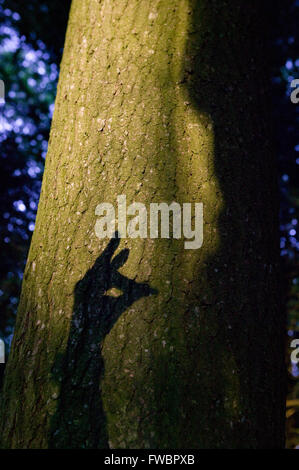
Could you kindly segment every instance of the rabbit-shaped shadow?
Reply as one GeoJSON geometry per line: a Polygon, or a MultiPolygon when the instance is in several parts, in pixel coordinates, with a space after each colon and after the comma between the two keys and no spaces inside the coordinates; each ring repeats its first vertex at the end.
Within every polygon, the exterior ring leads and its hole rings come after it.
{"type": "Polygon", "coordinates": [[[117,231],[104,251],[97,259],[93,266],[77,284],[75,290],[74,310],[66,353],[55,361],[53,375],[61,384],[57,410],[53,418],[51,425],[50,448],[108,448],[108,442],[105,415],[103,409],[101,394],[101,380],[104,374],[104,366],[101,352],[102,342],[122,313],[137,300],[145,296],[157,294],[155,289],[150,288],[148,284],[139,283],[120,274],[117,270],[124,265],[129,255],[129,250],[125,249],[112,259],[114,253],[120,244],[117,231]],[[116,297],[106,294],[112,288],[122,290],[122,294],[116,297]]]}

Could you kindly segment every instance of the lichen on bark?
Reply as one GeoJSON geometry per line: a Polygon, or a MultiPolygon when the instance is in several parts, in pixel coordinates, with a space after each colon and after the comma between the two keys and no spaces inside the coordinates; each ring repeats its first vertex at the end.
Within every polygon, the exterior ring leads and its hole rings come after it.
{"type": "Polygon", "coordinates": [[[118,0],[73,0],[69,21],[36,225],[26,267],[11,356],[7,368],[2,401],[2,446],[16,448],[79,447],[146,448],[277,447],[283,444],[283,392],[280,379],[283,369],[283,320],[278,310],[277,287],[277,225],[274,206],[276,202],[275,174],[264,103],[266,98],[262,54],[260,50],[261,30],[261,8],[256,1],[242,5],[238,1],[192,0],[118,0]],[[148,206],[152,202],[204,202],[204,244],[200,250],[185,250],[181,239],[121,239],[114,251],[95,235],[95,207],[102,202],[115,203],[119,194],[126,194],[128,203],[141,202],[148,206]],[[118,302],[105,298],[108,278],[123,288],[124,296],[118,302]],[[110,328],[106,328],[105,315],[116,311],[120,314],[110,328]],[[116,252],[121,254],[113,266],[113,258],[116,252]]]}

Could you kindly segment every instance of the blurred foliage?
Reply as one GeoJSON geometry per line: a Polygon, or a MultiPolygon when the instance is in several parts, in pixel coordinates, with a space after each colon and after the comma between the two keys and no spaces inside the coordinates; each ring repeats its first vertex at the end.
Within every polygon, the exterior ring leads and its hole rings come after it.
{"type": "MultiPolygon", "coordinates": [[[[0,198],[0,336],[9,345],[12,336],[23,271],[34,223],[40,189],[58,75],[58,66],[60,62],[70,4],[70,0],[37,1],[0,0],[0,79],[4,80],[6,89],[6,103],[0,103],[0,143],[1,147],[0,198]]],[[[287,447],[293,448],[299,445],[299,371],[298,366],[290,362],[290,342],[299,336],[299,278],[298,274],[299,188],[298,182],[299,162],[298,124],[299,120],[299,105],[292,104],[289,97],[291,92],[290,84],[292,80],[299,77],[299,54],[296,36],[299,20],[299,0],[275,0],[271,6],[271,18],[275,18],[273,34],[272,81],[269,85],[272,92],[274,121],[279,170],[279,182],[281,197],[280,221],[281,239],[282,283],[281,287],[288,315],[286,357],[288,372],[287,433],[287,447]]]]}
{"type": "Polygon", "coordinates": [[[65,36],[65,32],[71,0],[50,0],[46,1],[34,0],[8,0],[4,2],[6,8],[8,8],[13,12],[17,12],[20,16],[21,20],[18,25],[18,30],[20,34],[25,36],[30,44],[37,50],[41,41],[47,46],[47,50],[57,65],[59,63],[65,36]]]}
{"type": "MultiPolygon", "coordinates": [[[[0,216],[1,232],[0,272],[7,273],[4,286],[0,285],[3,292],[0,305],[4,302],[7,307],[7,316],[5,322],[10,318],[17,302],[16,292],[18,280],[21,276],[29,238],[34,226],[34,221],[40,188],[40,178],[43,168],[43,160],[46,151],[53,99],[55,92],[55,85],[58,72],[56,65],[49,62],[47,53],[43,54],[42,50],[36,51],[30,48],[25,40],[13,41],[8,28],[0,52],[1,56],[0,73],[4,80],[7,92],[6,103],[1,106],[0,128],[1,158],[0,189],[0,202],[2,211],[0,216]]],[[[3,329],[3,318],[1,314],[0,324],[3,329]]]]}
{"type": "Polygon", "coordinates": [[[12,336],[22,277],[38,204],[41,182],[58,77],[58,65],[61,58],[70,1],[8,1],[0,0],[0,78],[5,82],[5,103],[0,101],[0,143],[1,147],[0,198],[0,337],[4,339],[8,349],[12,336]]]}
{"type": "Polygon", "coordinates": [[[299,222],[299,140],[298,134],[299,116],[299,106],[292,103],[290,99],[292,81],[299,78],[299,51],[298,46],[299,0],[291,0],[279,3],[279,8],[273,38],[273,61],[272,77],[275,124],[276,145],[278,155],[280,196],[280,229],[281,235],[280,239],[282,276],[281,289],[287,315],[286,363],[288,372],[288,394],[286,415],[287,419],[286,428],[286,447],[291,448],[299,447],[299,364],[292,364],[290,358],[293,350],[290,346],[292,340],[299,338],[299,276],[298,271],[299,259],[298,244],[299,222]]]}

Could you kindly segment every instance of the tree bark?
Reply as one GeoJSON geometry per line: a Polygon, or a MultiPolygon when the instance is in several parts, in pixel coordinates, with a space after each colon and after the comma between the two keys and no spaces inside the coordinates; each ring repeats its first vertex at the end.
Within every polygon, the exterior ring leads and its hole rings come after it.
{"type": "Polygon", "coordinates": [[[147,448],[248,448],[283,447],[284,437],[284,319],[279,308],[277,272],[278,249],[275,159],[270,141],[266,78],[262,7],[256,2],[201,0],[118,0],[74,0],[71,9],[37,219],[25,272],[12,350],[6,372],[2,403],[2,446],[16,448],[78,447],[147,448]],[[201,249],[185,250],[183,239],[125,239],[99,240],[95,233],[95,207],[104,201],[115,204],[119,194],[127,196],[127,204],[161,202],[204,203],[204,240],[201,249]]]}

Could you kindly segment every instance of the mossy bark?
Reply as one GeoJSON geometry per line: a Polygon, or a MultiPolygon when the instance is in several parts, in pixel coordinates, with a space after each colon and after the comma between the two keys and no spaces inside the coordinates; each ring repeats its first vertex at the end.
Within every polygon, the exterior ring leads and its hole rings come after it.
{"type": "Polygon", "coordinates": [[[279,311],[277,273],[277,203],[274,156],[269,139],[265,72],[260,1],[244,2],[233,0],[118,0],[73,0],[69,21],[37,219],[25,273],[14,339],[4,383],[1,424],[2,446],[15,448],[84,447],[143,448],[282,447],[284,428],[284,320],[279,311]],[[116,196],[125,193],[128,202],[142,202],[148,207],[151,202],[204,202],[204,243],[199,250],[184,250],[184,240],[162,239],[121,239],[119,244],[95,237],[96,207],[101,201],[116,204],[116,196]],[[124,295],[108,292],[112,286],[120,289],[124,295]],[[119,257],[111,262],[113,253],[121,249],[119,257]]]}

